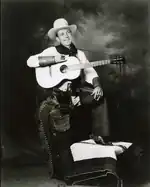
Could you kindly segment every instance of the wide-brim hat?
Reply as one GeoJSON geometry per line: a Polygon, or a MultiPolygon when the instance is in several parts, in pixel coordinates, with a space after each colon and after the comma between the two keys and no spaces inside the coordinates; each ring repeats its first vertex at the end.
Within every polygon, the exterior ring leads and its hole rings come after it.
{"type": "Polygon", "coordinates": [[[67,21],[63,18],[58,18],[60,19],[55,20],[53,24],[53,28],[52,28],[48,31],[48,35],[50,39],[55,40],[56,40],[56,34],[59,30],[69,28],[71,31],[73,35],[76,31],[77,30],[77,26],[73,24],[74,25],[69,25],[67,21]]]}

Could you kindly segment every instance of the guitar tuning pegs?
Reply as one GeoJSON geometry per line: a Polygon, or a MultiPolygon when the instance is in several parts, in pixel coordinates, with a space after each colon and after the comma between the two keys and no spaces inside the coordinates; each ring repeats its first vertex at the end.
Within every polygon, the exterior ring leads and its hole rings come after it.
{"type": "Polygon", "coordinates": [[[124,64],[125,62],[125,57],[121,55],[110,55],[111,63],[114,64],[124,64]]]}

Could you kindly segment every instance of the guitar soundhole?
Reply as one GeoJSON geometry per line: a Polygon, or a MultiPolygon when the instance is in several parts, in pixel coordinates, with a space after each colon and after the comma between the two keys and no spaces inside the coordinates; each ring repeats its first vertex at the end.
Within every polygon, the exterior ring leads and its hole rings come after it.
{"type": "Polygon", "coordinates": [[[60,70],[62,73],[66,73],[68,68],[67,67],[66,65],[62,65],[60,68],[60,70]]]}

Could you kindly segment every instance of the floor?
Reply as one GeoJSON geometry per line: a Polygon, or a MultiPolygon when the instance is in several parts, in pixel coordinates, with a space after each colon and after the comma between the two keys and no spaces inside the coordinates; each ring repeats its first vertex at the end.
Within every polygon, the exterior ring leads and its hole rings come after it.
{"type": "MultiPolygon", "coordinates": [[[[36,165],[32,166],[14,167],[4,167],[2,168],[1,185],[3,187],[48,187],[59,186],[57,185],[61,182],[54,179],[50,180],[49,178],[48,171],[48,167],[47,169],[46,165],[41,165],[35,166],[36,165]]],[[[150,187],[150,183],[144,184],[139,184],[141,185],[135,184],[130,184],[126,182],[124,182],[124,187],[150,187]]]]}

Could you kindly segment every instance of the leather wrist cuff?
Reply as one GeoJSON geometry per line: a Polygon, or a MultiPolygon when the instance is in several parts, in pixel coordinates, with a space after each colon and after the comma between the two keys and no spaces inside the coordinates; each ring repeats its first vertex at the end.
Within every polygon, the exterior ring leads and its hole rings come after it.
{"type": "Polygon", "coordinates": [[[95,77],[94,79],[93,77],[92,83],[94,88],[98,86],[102,86],[100,84],[100,78],[99,77],[95,77]]]}
{"type": "Polygon", "coordinates": [[[42,67],[50,66],[54,64],[56,64],[55,59],[55,57],[54,56],[50,56],[46,57],[39,56],[38,58],[39,62],[39,65],[42,67]]]}

